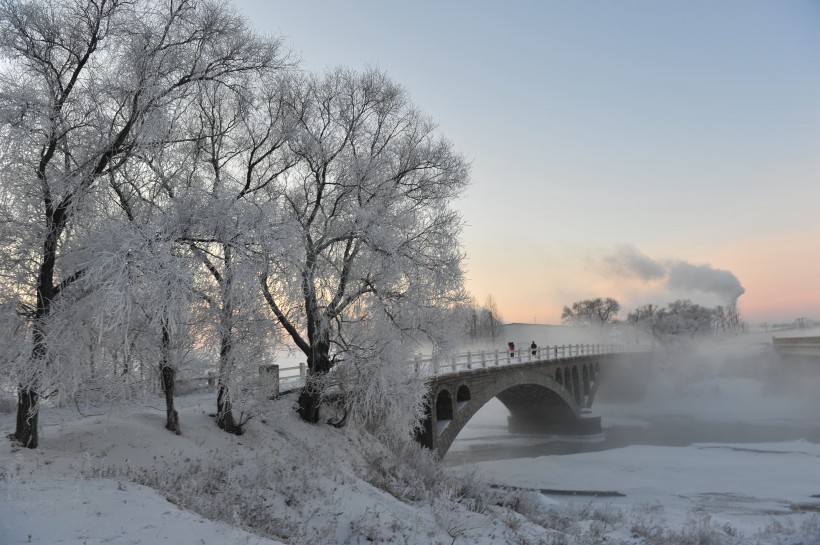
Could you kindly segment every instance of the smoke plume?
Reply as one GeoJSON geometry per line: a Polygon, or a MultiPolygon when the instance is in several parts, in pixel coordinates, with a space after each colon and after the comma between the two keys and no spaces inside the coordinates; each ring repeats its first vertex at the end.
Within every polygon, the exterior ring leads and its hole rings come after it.
{"type": "Polygon", "coordinates": [[[605,257],[604,261],[611,270],[619,275],[628,277],[633,276],[646,281],[658,279],[664,277],[666,274],[664,267],[641,252],[637,248],[630,246],[623,246],[611,255],[605,257]]]}
{"type": "Polygon", "coordinates": [[[602,259],[607,272],[621,277],[641,280],[647,282],[659,282],[667,289],[674,292],[699,292],[713,295],[726,304],[735,305],[737,300],[745,291],[737,277],[728,270],[716,269],[708,265],[697,265],[679,260],[656,260],[647,256],[635,247],[627,245],[619,248],[602,259]]]}
{"type": "Polygon", "coordinates": [[[683,261],[672,264],[667,270],[667,286],[672,289],[679,289],[687,291],[700,291],[714,294],[727,302],[734,303],[745,291],[736,276],[728,270],[715,269],[708,265],[694,265],[683,261]]]}

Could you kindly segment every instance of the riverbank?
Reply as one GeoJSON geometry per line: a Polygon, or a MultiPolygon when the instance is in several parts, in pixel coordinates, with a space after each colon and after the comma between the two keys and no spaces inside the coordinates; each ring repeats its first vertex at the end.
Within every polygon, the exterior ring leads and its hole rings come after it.
{"type": "MultiPolygon", "coordinates": [[[[225,434],[216,427],[213,417],[213,393],[178,397],[182,436],[163,430],[164,414],[160,397],[152,406],[99,407],[93,416],[70,407],[44,409],[40,449],[30,451],[0,440],[0,544],[172,543],[182,545],[262,544],[425,544],[639,545],[804,545],[820,543],[819,495],[820,447],[809,440],[728,443],[712,441],[677,446],[633,445],[601,451],[561,455],[539,453],[447,468],[418,448],[388,449],[366,433],[350,428],[303,424],[292,410],[292,397],[264,403],[242,437],[225,434]]],[[[808,377],[772,376],[764,361],[753,363],[745,352],[739,359],[663,363],[680,371],[660,375],[671,380],[655,381],[641,401],[598,404],[605,428],[604,435],[583,439],[595,445],[614,429],[652,430],[654,417],[722,426],[740,425],[739,415],[759,425],[793,429],[796,422],[817,422],[817,396],[794,395],[800,391],[817,392],[808,377]]],[[[487,447],[486,429],[468,428],[455,446],[487,447]]],[[[506,449],[524,441],[533,447],[556,438],[502,437],[506,449]]],[[[0,414],[0,434],[13,430],[14,413],[0,414]]],[[[500,430],[506,415],[494,415],[500,430]]]]}

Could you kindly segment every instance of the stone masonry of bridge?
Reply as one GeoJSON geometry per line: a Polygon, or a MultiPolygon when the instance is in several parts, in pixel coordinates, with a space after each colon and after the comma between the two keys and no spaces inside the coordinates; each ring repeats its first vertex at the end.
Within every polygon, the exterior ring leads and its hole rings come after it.
{"type": "Polygon", "coordinates": [[[450,374],[436,376],[431,379],[425,419],[422,430],[417,434],[417,440],[443,457],[459,433],[476,412],[492,398],[496,397],[510,410],[509,427],[513,433],[593,433],[600,430],[600,419],[583,413],[591,406],[599,383],[607,367],[620,361],[646,358],[647,354],[616,353],[577,356],[571,358],[465,370],[450,374]]]}

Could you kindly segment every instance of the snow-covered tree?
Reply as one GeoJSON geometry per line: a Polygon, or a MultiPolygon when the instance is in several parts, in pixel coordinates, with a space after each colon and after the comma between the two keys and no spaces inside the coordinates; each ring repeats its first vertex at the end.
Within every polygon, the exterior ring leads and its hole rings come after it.
{"type": "MultiPolygon", "coordinates": [[[[376,69],[359,73],[339,69],[323,75],[295,81],[289,101],[295,121],[290,147],[299,163],[282,178],[278,232],[286,242],[270,248],[268,269],[261,279],[268,305],[295,345],[305,354],[309,373],[299,399],[300,416],[308,422],[317,422],[328,373],[339,365],[338,378],[360,377],[348,386],[373,393],[389,383],[394,394],[409,354],[396,351],[399,344],[421,333],[440,343],[452,331],[444,325],[448,307],[463,300],[459,216],[449,205],[468,185],[468,165],[437,132],[434,124],[410,104],[405,91],[376,69]]],[[[405,385],[406,391],[419,396],[420,389],[405,385]]],[[[372,405],[363,401],[364,412],[373,415],[372,405]]],[[[348,392],[348,400],[358,396],[348,392]]],[[[372,399],[369,394],[358,399],[372,399]]]]}
{"type": "Polygon", "coordinates": [[[713,333],[713,324],[718,314],[716,309],[707,308],[687,300],[676,300],[663,308],[653,304],[642,305],[627,315],[627,323],[638,327],[651,334],[653,338],[668,349],[688,342],[697,337],[702,337],[713,333]]]}
{"type": "Polygon", "coordinates": [[[561,319],[563,323],[583,325],[597,325],[602,327],[613,322],[615,318],[620,310],[620,304],[613,298],[597,298],[593,299],[584,300],[573,303],[571,308],[565,306],[562,311],[561,319]]]}
{"type": "Polygon", "coordinates": [[[716,333],[738,333],[747,329],[747,324],[742,320],[735,304],[730,304],[725,306],[721,305],[714,308],[714,328],[716,333]]]}
{"type": "Polygon", "coordinates": [[[493,296],[489,294],[484,305],[480,305],[472,298],[467,302],[454,309],[453,320],[461,324],[462,335],[470,340],[487,339],[495,342],[500,334],[504,322],[493,296]]]}
{"type": "MultiPolygon", "coordinates": [[[[113,380],[92,370],[92,379],[108,381],[101,388],[121,386],[126,388],[124,395],[129,395],[135,383],[142,383],[137,392],[152,391],[158,377],[166,402],[166,429],[178,434],[182,431],[174,404],[174,394],[180,354],[189,349],[193,343],[189,318],[192,297],[193,271],[188,259],[176,251],[173,234],[177,223],[174,215],[153,213],[150,221],[102,222],[98,229],[89,233],[95,243],[88,248],[89,266],[75,289],[86,292],[79,300],[64,297],[60,303],[72,306],[64,312],[73,320],[50,320],[47,332],[65,323],[70,330],[75,324],[77,315],[83,307],[90,306],[92,325],[86,329],[99,336],[97,343],[102,353],[121,354],[121,366],[116,358],[102,359],[101,363],[114,372],[113,380]]],[[[78,363],[84,360],[76,355],[68,359],[74,369],[83,368],[78,363]]],[[[50,351],[61,348],[65,343],[47,343],[50,351]]],[[[60,388],[71,387],[71,382],[60,380],[60,388]]]]}
{"type": "Polygon", "coordinates": [[[687,300],[677,300],[668,304],[666,309],[658,313],[659,319],[659,329],[662,334],[669,335],[675,335],[684,334],[690,338],[711,334],[715,313],[714,309],[707,308],[687,300]]]}
{"type": "Polygon", "coordinates": [[[485,328],[489,333],[491,339],[494,343],[500,334],[503,323],[503,318],[498,308],[498,306],[493,296],[491,294],[487,296],[484,307],[486,311],[484,318],[485,328]]]}
{"type": "Polygon", "coordinates": [[[191,118],[191,139],[196,145],[197,190],[201,192],[195,223],[182,240],[200,263],[212,283],[206,290],[208,303],[216,316],[215,332],[218,339],[219,363],[217,373],[217,423],[223,430],[240,435],[242,422],[236,422],[232,412],[232,373],[243,360],[257,364],[262,363],[268,351],[269,331],[262,325],[271,323],[260,312],[264,303],[257,278],[262,271],[259,240],[275,238],[276,233],[268,228],[272,219],[265,214],[275,213],[276,186],[278,179],[294,165],[295,161],[286,144],[290,133],[284,100],[286,79],[270,73],[261,73],[255,78],[247,78],[240,87],[207,86],[198,97],[191,118]]]}
{"type": "Polygon", "coordinates": [[[30,322],[30,352],[24,373],[20,373],[17,424],[14,436],[24,446],[36,448],[40,380],[47,371],[50,350],[45,332],[59,298],[89,271],[83,266],[73,267],[70,258],[74,228],[91,213],[100,184],[124,165],[136,151],[158,145],[168,131],[167,108],[192,93],[198,81],[216,81],[269,64],[276,58],[276,44],[252,36],[241,17],[214,2],[181,0],[80,0],[72,2],[0,0],[0,100],[4,192],[14,195],[10,210],[21,233],[22,259],[7,254],[13,247],[3,247],[3,262],[16,267],[23,280],[19,298],[30,322]]]}

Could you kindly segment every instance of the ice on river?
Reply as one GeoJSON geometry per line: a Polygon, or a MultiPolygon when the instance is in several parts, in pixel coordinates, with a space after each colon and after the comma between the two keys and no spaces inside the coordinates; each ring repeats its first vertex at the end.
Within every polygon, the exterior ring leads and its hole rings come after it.
{"type": "Polygon", "coordinates": [[[479,471],[488,481],[523,488],[574,491],[615,491],[624,495],[595,498],[591,496],[549,496],[560,501],[591,501],[629,509],[646,505],[662,505],[668,525],[683,525],[692,512],[709,513],[715,521],[728,523],[749,535],[767,525],[773,516],[820,511],[820,445],[804,441],[778,443],[726,444],[697,444],[686,447],[673,447],[638,445],[597,452],[476,463],[479,471]]]}

